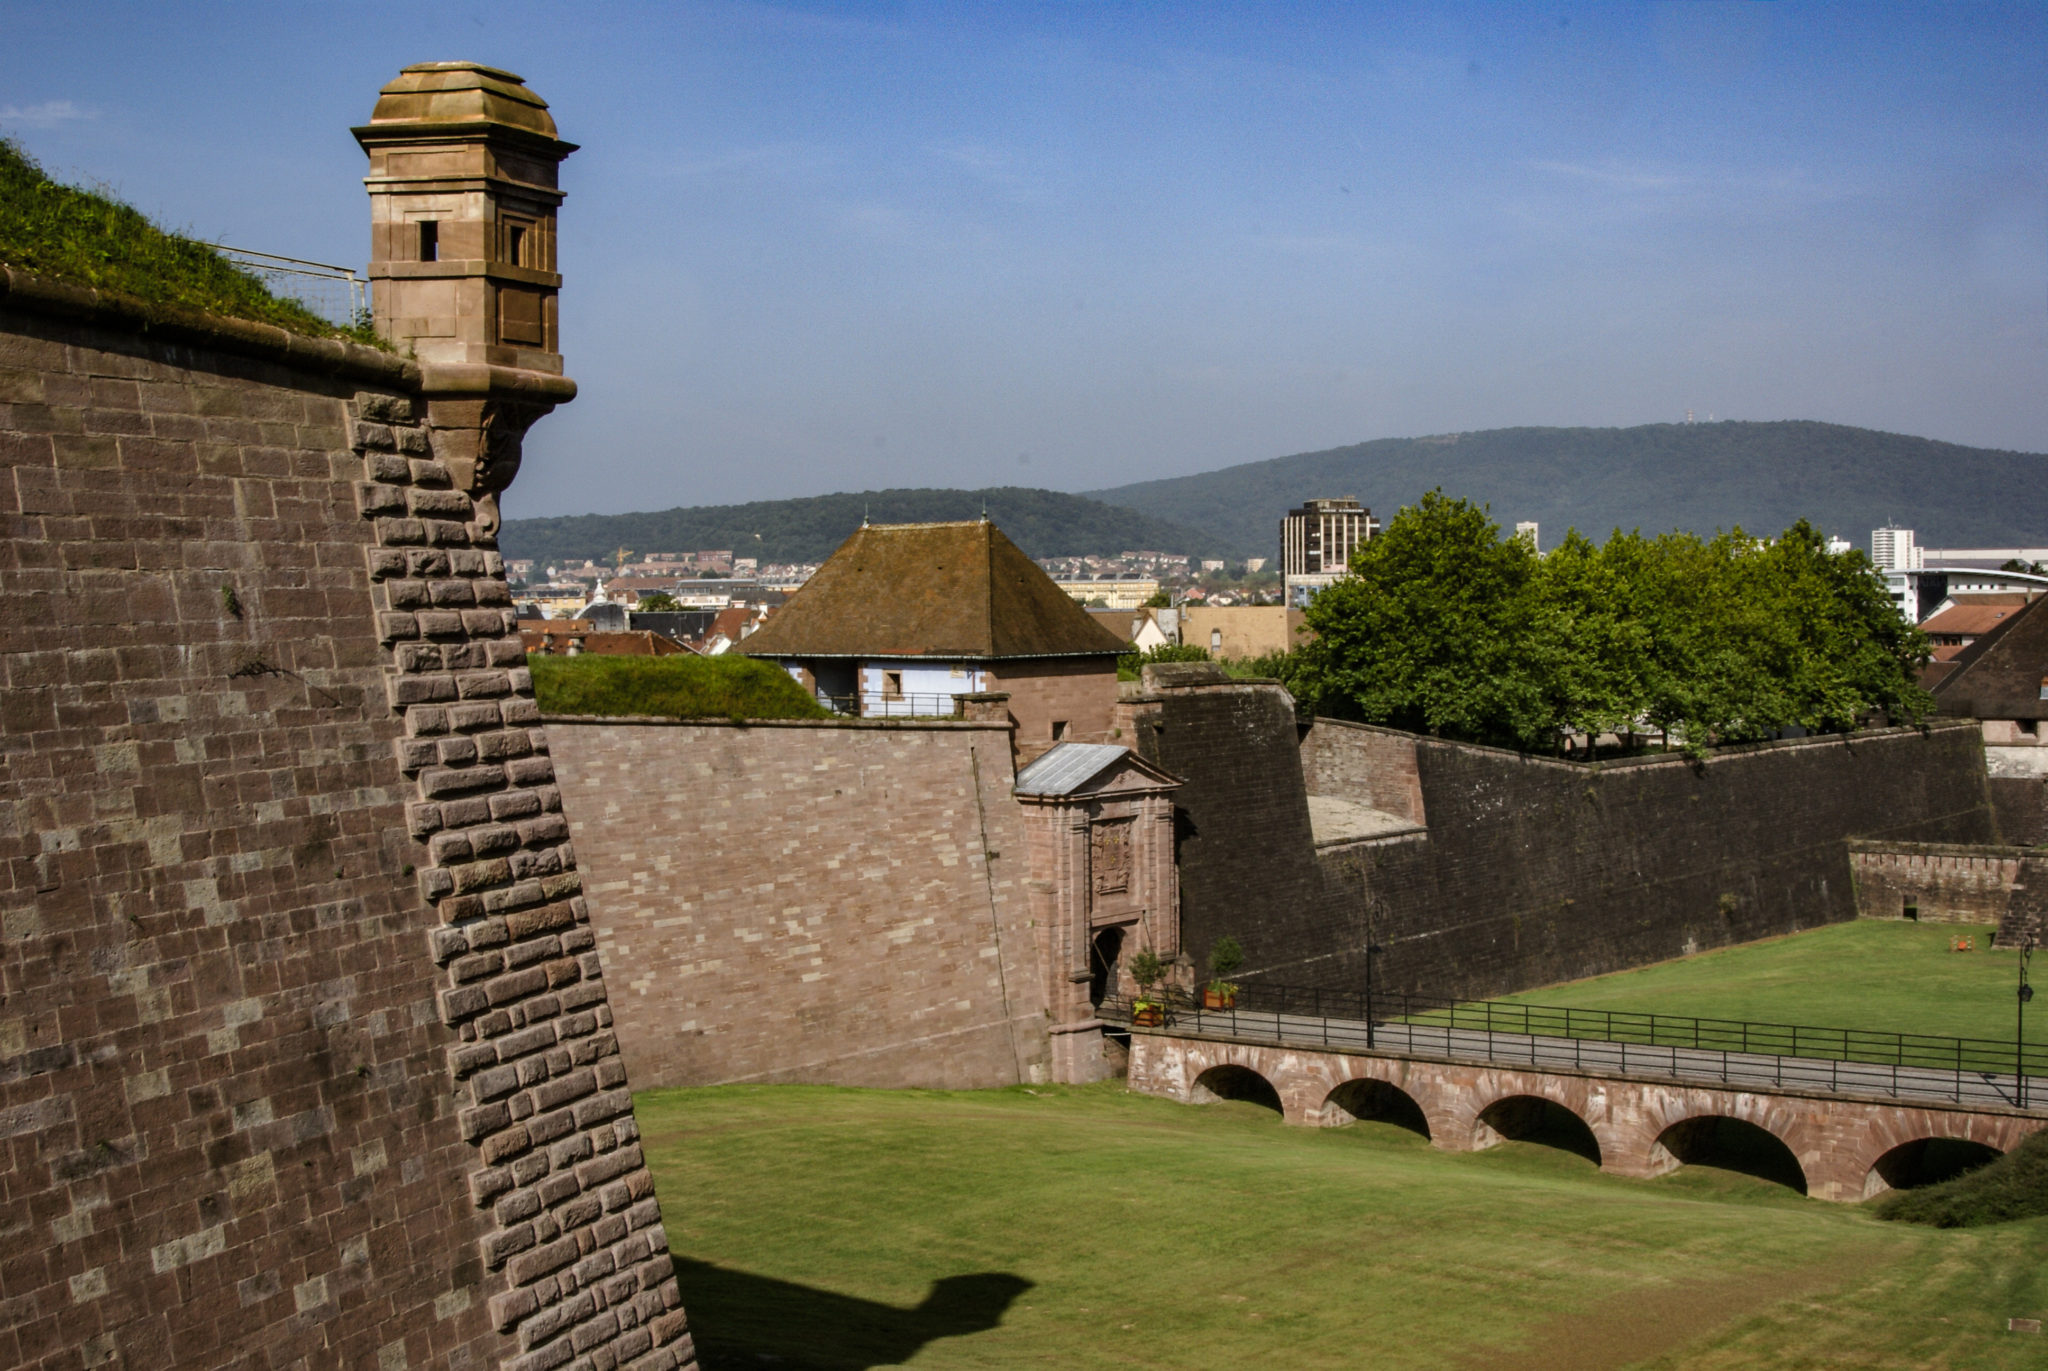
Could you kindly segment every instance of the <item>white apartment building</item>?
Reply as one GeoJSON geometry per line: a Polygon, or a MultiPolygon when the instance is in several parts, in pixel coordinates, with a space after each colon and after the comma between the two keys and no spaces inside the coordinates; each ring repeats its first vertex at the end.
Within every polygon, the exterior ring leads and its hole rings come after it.
{"type": "Polygon", "coordinates": [[[1311,499],[1285,515],[1281,524],[1281,569],[1287,604],[1304,605],[1316,592],[1348,574],[1348,563],[1354,549],[1379,532],[1379,521],[1353,496],[1311,499]]]}
{"type": "Polygon", "coordinates": [[[1879,571],[1902,571],[1918,569],[1923,565],[1922,550],[1915,546],[1914,530],[1887,526],[1873,531],[1871,537],[1872,562],[1879,571]]]}

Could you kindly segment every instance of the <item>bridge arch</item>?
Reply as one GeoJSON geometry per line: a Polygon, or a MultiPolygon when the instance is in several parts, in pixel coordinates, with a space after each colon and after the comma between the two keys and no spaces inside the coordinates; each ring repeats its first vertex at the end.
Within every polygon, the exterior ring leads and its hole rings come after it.
{"type": "Polygon", "coordinates": [[[1427,1141],[1435,1136],[1428,1114],[1420,1100],[1403,1088],[1386,1079],[1370,1075],[1354,1077],[1335,1086],[1325,1097],[1321,1107],[1320,1119],[1327,1126],[1339,1126],[1363,1120],[1386,1122],[1418,1134],[1427,1141]]]}
{"type": "Polygon", "coordinates": [[[1842,1199],[1872,1198],[1889,1190],[1936,1182],[2009,1151],[2044,1125],[2041,1119],[2017,1115],[1960,1114],[1950,1111],[1901,1108],[1878,1119],[1837,1160],[1830,1179],[1842,1199]]]}
{"type": "Polygon", "coordinates": [[[1572,1153],[1599,1165],[1604,1153],[1593,1125],[1571,1106],[1545,1093],[1511,1093],[1501,1095],[1479,1109],[1474,1122],[1471,1141],[1475,1150],[1495,1146],[1504,1141],[1526,1141],[1572,1153]]]}
{"type": "Polygon", "coordinates": [[[1875,1160],[1865,1182],[1866,1196],[1880,1193],[1888,1189],[1908,1189],[1948,1180],[1984,1165],[2002,1155],[2002,1151],[1986,1143],[1960,1138],[1937,1137],[1918,1139],[1895,1146],[1875,1160]]]}
{"type": "Polygon", "coordinates": [[[1200,1104],[1223,1100],[1242,1101],[1271,1109],[1275,1114],[1285,1117],[1286,1113],[1280,1094],[1271,1080],[1252,1066],[1233,1063],[1223,1063],[1206,1068],[1193,1081],[1189,1091],[1192,1102],[1200,1104]]]}
{"type": "Polygon", "coordinates": [[[1810,1180],[1806,1163],[1792,1144],[1761,1122],[1732,1113],[1701,1112],[1665,1124],[1651,1149],[1653,1163],[1661,1173],[1686,1165],[1704,1165],[1732,1171],[1780,1184],[1802,1195],[1809,1193],[1810,1180]]]}

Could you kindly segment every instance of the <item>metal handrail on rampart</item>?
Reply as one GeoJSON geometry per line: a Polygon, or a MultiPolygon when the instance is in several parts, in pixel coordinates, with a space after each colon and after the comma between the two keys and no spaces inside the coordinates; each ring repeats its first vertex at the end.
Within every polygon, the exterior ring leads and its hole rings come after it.
{"type": "Polygon", "coordinates": [[[1133,1001],[1113,995],[1099,1008],[1102,1019],[1119,1025],[1265,1042],[1480,1060],[1504,1065],[1614,1071],[1746,1085],[2048,1108],[2048,1091],[2030,1085],[2030,1078],[2048,1077],[2048,1045],[1894,1032],[1459,999],[1397,992],[1254,984],[1241,985],[1231,1008],[1206,1009],[1184,992],[1156,992],[1140,1001],[1157,1007],[1159,1024],[1133,1023],[1133,1001]]]}
{"type": "Polygon", "coordinates": [[[819,703],[837,714],[852,717],[879,718],[957,718],[962,710],[958,696],[944,693],[905,693],[887,694],[876,692],[847,695],[834,695],[818,692],[816,697],[819,703]]]}

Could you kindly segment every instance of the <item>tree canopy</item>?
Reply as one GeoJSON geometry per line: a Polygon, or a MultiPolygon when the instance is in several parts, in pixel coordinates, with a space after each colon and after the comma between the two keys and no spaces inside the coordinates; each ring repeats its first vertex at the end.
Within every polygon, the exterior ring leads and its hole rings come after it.
{"type": "Polygon", "coordinates": [[[1403,509],[1353,555],[1352,576],[1321,592],[1306,612],[1315,639],[1302,649],[1289,684],[1321,713],[1450,737],[1529,749],[1555,747],[1566,734],[1666,730],[1690,747],[1767,738],[1794,726],[1816,732],[1847,731],[1878,712],[1893,721],[1918,720],[1931,705],[1915,678],[1928,657],[1927,637],[1898,614],[1865,553],[1829,553],[1824,538],[1804,519],[1769,541],[1733,529],[1708,539],[1680,531],[1653,538],[1618,531],[1602,546],[1573,531],[1546,557],[1523,538],[1505,537],[1484,508],[1438,491],[1403,509]]]}

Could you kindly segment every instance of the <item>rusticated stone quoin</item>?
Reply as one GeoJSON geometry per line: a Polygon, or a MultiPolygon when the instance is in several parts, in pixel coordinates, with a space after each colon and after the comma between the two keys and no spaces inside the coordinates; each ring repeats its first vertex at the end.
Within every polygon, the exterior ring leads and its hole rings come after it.
{"type": "Polygon", "coordinates": [[[444,969],[437,1013],[458,1038],[449,1051],[460,1131],[482,1163],[470,1181],[475,1206],[489,1218],[479,1244],[485,1269],[501,1287],[488,1301],[492,1328],[518,1341],[520,1371],[565,1363],[589,1346],[617,1346],[616,1365],[674,1366],[687,1357],[688,1343],[650,1176],[643,1161],[587,907],[493,532],[441,462],[404,453],[427,450],[414,406],[399,397],[358,395],[353,442],[363,467],[357,503],[375,535],[364,556],[391,709],[403,720],[391,757],[417,790],[406,811],[406,830],[424,849],[417,886],[439,922],[429,937],[431,956],[444,969]]]}

